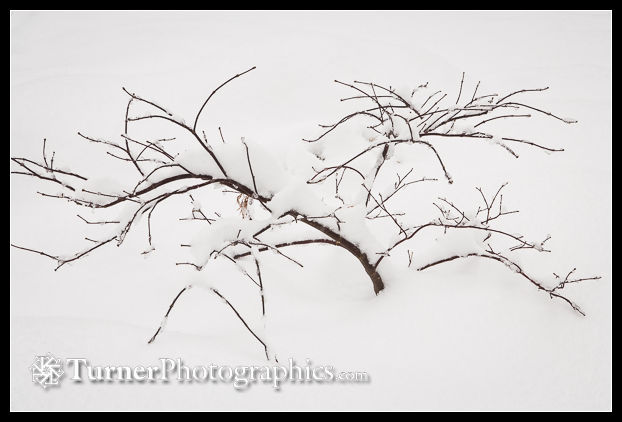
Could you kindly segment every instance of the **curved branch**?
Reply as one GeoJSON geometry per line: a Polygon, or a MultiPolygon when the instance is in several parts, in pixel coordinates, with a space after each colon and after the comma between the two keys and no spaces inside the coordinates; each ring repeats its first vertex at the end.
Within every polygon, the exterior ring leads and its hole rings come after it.
{"type": "Polygon", "coordinates": [[[264,348],[265,355],[267,360],[269,360],[268,347],[264,341],[253,331],[244,319],[239,313],[235,307],[217,290],[213,288],[210,288],[210,292],[211,291],[222,299],[231,309],[236,315],[246,328],[253,336],[264,348]]]}
{"type": "MultiPolygon", "coordinates": [[[[336,246],[340,246],[338,242],[334,240],[330,239],[307,239],[303,240],[279,243],[273,246],[277,248],[292,246],[321,243],[334,245],[336,246]]],[[[233,259],[237,259],[252,255],[252,252],[247,252],[241,253],[233,256],[233,259]]],[[[259,252],[263,252],[271,249],[266,246],[258,248],[259,252]]]]}
{"type": "MultiPolygon", "coordinates": [[[[469,253],[469,254],[453,256],[436,261],[423,266],[417,269],[417,271],[422,271],[431,267],[458,259],[462,258],[477,257],[493,260],[501,263],[509,267],[526,279],[540,290],[548,293],[551,298],[557,298],[562,300],[571,306],[571,308],[583,316],[587,316],[586,315],[577,304],[566,297],[556,292],[559,287],[547,288],[532,277],[526,274],[520,266],[504,256],[497,254],[492,255],[479,253],[469,253]]],[[[601,277],[591,277],[575,280],[574,282],[599,279],[601,277]]]]}
{"type": "Polygon", "coordinates": [[[237,74],[226,81],[219,86],[210,94],[201,107],[198,112],[195,118],[192,130],[194,132],[196,131],[196,127],[201,113],[207,104],[214,94],[228,83],[237,78],[257,68],[254,65],[253,67],[241,73],[237,74]]]}
{"type": "Polygon", "coordinates": [[[163,330],[169,315],[172,310],[172,309],[177,301],[184,292],[188,290],[192,286],[186,286],[176,295],[169,307],[160,325],[152,336],[148,342],[148,344],[149,344],[153,343],[156,338],[161,331],[163,330]]]}
{"type": "Polygon", "coordinates": [[[31,252],[44,256],[57,261],[58,265],[55,269],[55,271],[62,267],[64,265],[71,262],[75,261],[79,259],[102,246],[103,246],[116,239],[117,237],[116,235],[104,241],[99,241],[96,245],[81,252],[76,253],[75,255],[69,258],[63,258],[59,256],[50,255],[50,254],[40,251],[12,244],[10,245],[15,248],[31,252]]]}

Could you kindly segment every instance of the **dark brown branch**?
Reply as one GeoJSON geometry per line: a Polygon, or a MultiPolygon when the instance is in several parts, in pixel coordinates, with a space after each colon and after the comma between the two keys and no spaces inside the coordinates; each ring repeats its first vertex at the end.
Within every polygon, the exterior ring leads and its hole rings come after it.
{"type": "Polygon", "coordinates": [[[401,225],[396,219],[392,213],[388,211],[385,205],[384,204],[385,201],[380,202],[372,195],[371,190],[366,187],[365,184],[362,184],[363,188],[367,191],[369,196],[372,198],[377,205],[379,207],[384,211],[387,216],[389,216],[399,229],[400,233],[401,233],[405,236],[407,236],[406,232],[405,231],[401,225]]]}
{"type": "MultiPolygon", "coordinates": [[[[583,316],[586,315],[577,304],[564,296],[555,292],[558,287],[552,288],[547,288],[541,283],[525,273],[519,265],[507,258],[501,255],[497,254],[492,255],[479,253],[469,253],[469,254],[453,256],[436,261],[418,268],[418,272],[434,266],[461,258],[476,257],[484,258],[497,261],[509,267],[526,279],[540,290],[548,293],[551,298],[559,298],[567,303],[577,312],[583,316]]],[[[600,277],[591,277],[577,280],[575,281],[593,280],[600,279],[600,277]]]]}
{"type": "Polygon", "coordinates": [[[179,292],[175,297],[169,307],[166,313],[162,322],[148,342],[148,344],[149,344],[153,343],[156,338],[161,331],[162,331],[169,316],[169,315],[173,308],[175,304],[182,294],[190,288],[190,286],[187,286],[182,289],[179,292]]]}
{"type": "Polygon", "coordinates": [[[265,342],[254,332],[232,304],[217,290],[213,288],[210,288],[211,291],[222,299],[233,311],[246,328],[253,336],[259,343],[261,343],[264,348],[265,355],[267,360],[269,360],[268,348],[265,342]]]}
{"type": "Polygon", "coordinates": [[[549,89],[549,87],[543,87],[545,88],[528,89],[524,89],[516,91],[513,92],[501,98],[497,101],[497,104],[501,103],[501,102],[510,97],[517,94],[528,92],[539,92],[544,91],[549,89]]]}
{"type": "MultiPolygon", "coordinates": [[[[321,243],[329,244],[339,246],[338,242],[334,240],[330,239],[307,239],[303,240],[279,243],[273,246],[276,248],[286,247],[291,246],[321,243]]],[[[243,252],[245,253],[240,253],[233,256],[236,260],[253,254],[250,252],[243,252]]],[[[258,252],[265,252],[271,249],[267,247],[260,247],[258,252]]]]}
{"type": "Polygon", "coordinates": [[[32,249],[11,244],[11,246],[16,248],[35,253],[47,257],[56,261],[58,265],[54,270],[56,271],[61,267],[66,264],[77,260],[88,254],[93,251],[117,238],[118,237],[114,236],[106,240],[100,241],[94,246],[76,254],[69,258],[65,258],[58,256],[51,255],[47,253],[40,251],[32,249]]]}
{"type": "Polygon", "coordinates": [[[198,142],[202,147],[211,157],[225,177],[227,177],[227,173],[222,165],[208,144],[203,141],[196,132],[195,128],[190,127],[182,121],[172,117],[173,115],[156,104],[143,99],[131,93],[124,89],[131,97],[151,105],[165,112],[166,116],[158,115],[149,115],[131,118],[126,119],[129,121],[136,121],[155,118],[163,119],[172,123],[188,131],[198,142]]]}
{"type": "Polygon", "coordinates": [[[476,128],[488,122],[499,119],[508,118],[516,118],[523,117],[528,118],[532,116],[529,114],[507,114],[509,115],[494,116],[496,117],[489,118],[482,121],[473,126],[476,128]]]}
{"type": "Polygon", "coordinates": [[[195,132],[199,118],[203,110],[207,104],[214,94],[228,83],[241,76],[257,68],[254,65],[253,67],[230,78],[219,86],[210,94],[201,107],[196,115],[192,129],[193,132],[195,132]]]}
{"type": "Polygon", "coordinates": [[[110,224],[121,223],[118,221],[89,221],[85,219],[85,218],[78,214],[77,217],[79,218],[87,224],[96,225],[110,224]]]}
{"type": "Polygon", "coordinates": [[[459,93],[456,102],[457,105],[459,101],[462,93],[463,84],[464,82],[465,72],[463,72],[462,75],[462,80],[461,78],[459,93]]]}
{"type": "Polygon", "coordinates": [[[527,108],[536,111],[540,113],[554,118],[568,124],[577,123],[577,120],[565,118],[560,117],[550,112],[531,106],[522,103],[510,102],[508,103],[503,103],[503,105],[513,105],[515,106],[527,108]]]}
{"type": "Polygon", "coordinates": [[[242,142],[245,147],[247,160],[251,175],[254,189],[256,194],[259,195],[258,189],[257,188],[256,181],[251,162],[249,153],[249,149],[245,141],[243,139],[242,142]]]}
{"type": "Polygon", "coordinates": [[[335,241],[338,246],[341,246],[357,258],[363,267],[372,282],[375,294],[377,294],[384,289],[384,281],[365,253],[356,245],[343,237],[338,233],[332,230],[318,222],[311,220],[306,217],[301,215],[294,211],[291,211],[286,214],[288,214],[323,233],[335,241]]]}
{"type": "Polygon", "coordinates": [[[254,260],[256,266],[256,270],[259,282],[262,310],[262,315],[264,318],[266,313],[265,310],[265,301],[263,283],[260,266],[257,257],[255,257],[254,260]]]}

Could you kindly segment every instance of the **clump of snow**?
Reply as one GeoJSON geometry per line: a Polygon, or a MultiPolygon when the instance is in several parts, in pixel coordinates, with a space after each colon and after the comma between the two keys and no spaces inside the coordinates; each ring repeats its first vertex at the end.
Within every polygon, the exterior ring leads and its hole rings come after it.
{"type": "Polygon", "coordinates": [[[276,193],[269,202],[268,205],[272,212],[272,216],[277,218],[287,212],[292,210],[308,216],[321,216],[330,214],[332,210],[327,206],[315,192],[311,185],[307,184],[306,181],[298,179],[291,179],[287,185],[276,193]]]}
{"type": "Polygon", "coordinates": [[[388,119],[384,121],[382,125],[382,132],[385,136],[389,137],[388,136],[394,133],[394,126],[393,122],[389,119],[388,119]]]}
{"type": "Polygon", "coordinates": [[[460,133],[468,135],[478,132],[477,131],[472,125],[464,125],[466,126],[461,126],[459,130],[460,132],[460,133]]]}
{"type": "Polygon", "coordinates": [[[394,92],[398,95],[407,100],[411,97],[413,93],[412,89],[406,86],[401,86],[399,87],[394,89],[394,92]]]}
{"type": "Polygon", "coordinates": [[[201,146],[194,144],[185,149],[178,155],[175,158],[175,162],[181,165],[192,173],[202,175],[220,175],[220,171],[209,154],[201,146]]]}
{"type": "Polygon", "coordinates": [[[368,127],[363,127],[361,133],[362,135],[366,140],[371,142],[376,141],[379,135],[377,132],[368,127]]]}
{"type": "Polygon", "coordinates": [[[307,150],[314,155],[319,158],[323,158],[324,148],[324,144],[322,140],[318,140],[320,141],[311,142],[307,144],[307,150]]]}
{"type": "MultiPolygon", "coordinates": [[[[410,138],[411,129],[408,122],[403,119],[394,119],[393,130],[393,134],[398,138],[410,138]]],[[[413,134],[417,130],[412,129],[413,134]]]]}
{"type": "Polygon", "coordinates": [[[505,265],[512,271],[516,273],[520,273],[521,271],[521,270],[516,263],[511,262],[507,261],[504,261],[505,265]]]}
{"type": "MultiPolygon", "coordinates": [[[[241,183],[252,190],[256,184],[259,195],[270,197],[280,189],[288,177],[283,167],[273,154],[252,139],[242,138],[236,141],[232,139],[226,143],[217,144],[212,147],[212,151],[227,173],[229,178],[241,183]],[[248,146],[248,157],[246,148],[248,146]]],[[[209,175],[215,178],[223,177],[222,173],[212,157],[206,150],[199,145],[195,145],[187,148],[175,158],[175,162],[192,173],[200,175],[209,175]]],[[[180,171],[179,167],[176,171],[180,171]]]]}
{"type": "Polygon", "coordinates": [[[260,195],[269,197],[279,191],[284,186],[288,176],[283,166],[276,156],[253,138],[246,137],[236,141],[232,140],[224,144],[218,144],[214,146],[214,153],[220,161],[227,172],[228,176],[244,184],[253,190],[255,182],[260,195]],[[246,148],[248,146],[248,159],[246,148]],[[254,184],[252,175],[254,175],[254,184]]]}
{"type": "Polygon", "coordinates": [[[474,229],[447,229],[447,231],[442,233],[430,244],[426,244],[426,247],[417,249],[414,259],[417,268],[439,260],[454,256],[465,256],[472,253],[485,253],[485,245],[482,241],[481,231],[474,229]]]}
{"type": "Polygon", "coordinates": [[[349,221],[354,221],[363,219],[367,215],[367,210],[363,202],[357,204],[343,207],[335,211],[335,214],[340,220],[348,222],[349,221]]]}
{"type": "Polygon", "coordinates": [[[340,224],[340,234],[361,249],[369,257],[379,256],[376,254],[387,249],[388,244],[381,242],[370,229],[366,219],[360,217],[364,209],[362,205],[358,205],[346,210],[342,210],[337,214],[344,222],[340,224]]]}
{"type": "Polygon", "coordinates": [[[395,151],[395,146],[394,144],[390,144],[387,150],[386,157],[385,155],[385,160],[389,160],[394,157],[395,151]]]}
{"type": "Polygon", "coordinates": [[[203,266],[208,262],[212,253],[219,250],[230,243],[237,240],[252,239],[254,234],[261,229],[274,221],[273,219],[263,220],[252,220],[235,218],[222,218],[213,223],[198,230],[191,242],[191,252],[198,261],[197,264],[203,266]]]}
{"type": "Polygon", "coordinates": [[[416,87],[414,90],[405,86],[401,86],[403,87],[395,88],[394,92],[407,102],[409,106],[413,107],[414,103],[412,99],[416,91],[416,87]]]}

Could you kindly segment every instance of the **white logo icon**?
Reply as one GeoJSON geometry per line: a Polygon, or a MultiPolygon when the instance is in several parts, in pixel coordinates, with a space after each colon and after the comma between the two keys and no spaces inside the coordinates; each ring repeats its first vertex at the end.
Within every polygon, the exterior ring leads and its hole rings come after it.
{"type": "Polygon", "coordinates": [[[38,384],[45,389],[46,388],[51,385],[58,385],[61,377],[64,374],[62,362],[61,360],[48,353],[47,356],[37,356],[30,368],[32,375],[32,382],[38,384]]]}

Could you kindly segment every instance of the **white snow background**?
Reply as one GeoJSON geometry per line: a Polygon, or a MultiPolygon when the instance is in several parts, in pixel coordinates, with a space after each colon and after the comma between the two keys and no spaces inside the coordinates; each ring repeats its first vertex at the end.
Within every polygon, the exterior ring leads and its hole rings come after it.
{"type": "MultiPolygon", "coordinates": [[[[472,90],[478,79],[489,93],[550,85],[548,92],[528,95],[531,102],[580,122],[569,126],[545,117],[503,123],[504,135],[516,126],[545,145],[566,148],[564,153],[546,154],[536,149],[518,147],[519,160],[499,148],[465,142],[445,143],[438,148],[456,183],[440,182],[407,191],[402,201],[419,204],[425,215],[435,215],[431,202],[417,197],[427,191],[470,204],[478,201],[475,185],[490,191],[509,180],[503,203],[522,212],[508,217],[512,230],[540,240],[550,233],[550,255],[525,250],[522,260],[536,273],[566,272],[576,266],[579,275],[600,275],[603,279],[565,288],[564,293],[580,304],[588,316],[582,317],[561,301],[551,299],[501,264],[463,259],[422,272],[406,271],[407,255],[391,257],[395,275],[377,298],[359,263],[346,252],[327,245],[300,246],[287,251],[306,265],[302,269],[273,255],[262,260],[267,309],[266,336],[282,362],[289,358],[370,373],[370,384],[284,385],[280,392],[259,384],[239,393],[229,384],[74,384],[66,380],[60,388],[43,390],[31,382],[29,368],[35,356],[49,352],[60,357],[84,357],[99,365],[154,365],[159,357],[181,357],[188,365],[265,365],[263,351],[226,306],[206,290],[195,288],[178,301],[166,328],[154,344],[146,345],[175,294],[186,284],[206,276],[235,302],[251,324],[260,325],[257,293],[237,270],[222,265],[206,274],[173,265],[189,255],[177,245],[191,239],[198,223],[177,221],[193,209],[187,197],[172,200],[153,214],[154,252],[145,257],[139,253],[147,248],[145,221],[133,228],[120,249],[110,244],[58,271],[48,258],[10,248],[10,408],[14,410],[610,410],[612,405],[611,80],[612,15],[604,12],[10,12],[10,155],[39,159],[44,137],[58,164],[109,180],[119,175],[101,147],[84,142],[75,132],[116,140],[122,131],[127,96],[120,87],[152,99],[191,120],[208,94],[224,80],[255,65],[257,69],[225,87],[210,103],[199,123],[212,143],[219,142],[218,127],[232,140],[243,136],[267,150],[286,166],[297,167],[302,138],[319,134],[317,124],[336,121],[345,110],[338,99],[351,94],[332,80],[366,80],[399,87],[413,87],[426,82],[455,96],[463,70],[466,74],[465,86],[472,90]]],[[[64,201],[39,197],[35,191],[57,190],[33,178],[10,176],[10,241],[59,254],[83,249],[88,227],[75,216],[75,208],[64,201]]],[[[218,209],[236,198],[223,194],[202,207],[218,209]]]]}

